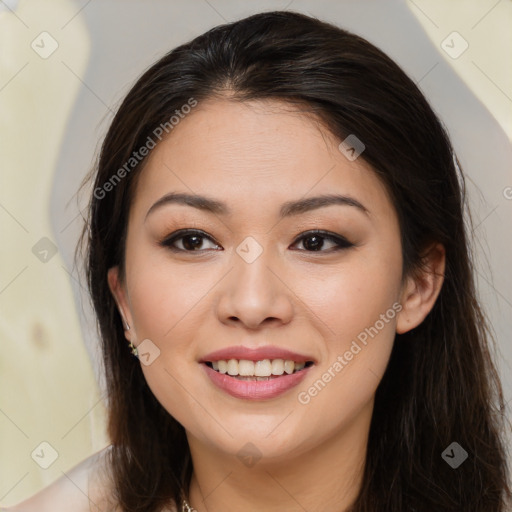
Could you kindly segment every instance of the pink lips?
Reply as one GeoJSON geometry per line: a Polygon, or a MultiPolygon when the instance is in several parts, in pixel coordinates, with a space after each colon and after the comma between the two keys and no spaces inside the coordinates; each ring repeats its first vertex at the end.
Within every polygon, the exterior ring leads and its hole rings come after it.
{"type": "Polygon", "coordinates": [[[264,400],[274,398],[284,393],[299,384],[306,376],[311,367],[299,371],[288,375],[277,376],[267,381],[247,381],[239,380],[227,374],[222,374],[214,370],[205,364],[202,364],[202,366],[213,383],[222,390],[234,397],[243,399],[254,400],[264,400]]]}
{"type": "Polygon", "coordinates": [[[265,400],[278,397],[299,384],[307,375],[311,367],[307,367],[294,373],[280,376],[273,376],[269,380],[259,381],[239,380],[227,374],[222,374],[209,367],[205,362],[214,362],[219,360],[240,359],[255,361],[266,359],[277,359],[292,360],[296,362],[305,362],[310,361],[315,362],[314,358],[293,352],[282,348],[269,346],[255,349],[251,349],[241,346],[236,346],[223,349],[213,352],[203,357],[199,362],[209,378],[216,386],[233,397],[248,400],[265,400]]]}

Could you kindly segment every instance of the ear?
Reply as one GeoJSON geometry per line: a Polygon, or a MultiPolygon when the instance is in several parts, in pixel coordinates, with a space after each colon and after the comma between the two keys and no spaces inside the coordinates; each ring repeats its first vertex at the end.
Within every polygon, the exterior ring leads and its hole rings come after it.
{"type": "Polygon", "coordinates": [[[400,302],[402,306],[402,310],[397,314],[396,331],[399,334],[405,333],[421,324],[433,307],[442,287],[444,280],[445,264],[446,260],[445,249],[443,245],[439,243],[434,243],[425,250],[422,256],[422,263],[420,268],[412,273],[406,280],[401,293],[400,302]]]}
{"type": "Polygon", "coordinates": [[[123,282],[121,282],[119,274],[119,267],[116,266],[109,269],[107,275],[109,288],[117,305],[121,318],[126,339],[132,342],[132,336],[134,329],[133,321],[127,299],[125,287],[123,282]],[[128,331],[126,327],[127,323],[131,327],[128,331]]]}

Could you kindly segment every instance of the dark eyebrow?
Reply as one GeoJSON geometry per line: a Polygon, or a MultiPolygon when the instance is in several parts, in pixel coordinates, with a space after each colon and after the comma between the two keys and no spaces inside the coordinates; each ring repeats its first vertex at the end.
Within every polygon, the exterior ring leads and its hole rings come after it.
{"type": "Polygon", "coordinates": [[[356,208],[368,215],[369,213],[368,209],[360,202],[354,198],[344,195],[330,194],[328,195],[322,195],[299,200],[286,202],[281,206],[280,213],[280,218],[301,214],[316,209],[332,205],[338,205],[351,206],[356,208]]]}
{"type": "MultiPolygon", "coordinates": [[[[351,206],[356,208],[368,215],[369,213],[368,209],[356,199],[349,196],[343,195],[329,194],[302,199],[283,203],[280,209],[280,218],[303,214],[312,210],[332,205],[340,205],[351,206]]],[[[204,211],[218,215],[231,215],[232,212],[226,204],[214,199],[204,196],[182,193],[176,193],[172,192],[162,197],[151,206],[146,215],[146,219],[156,209],[168,204],[176,204],[187,205],[198,209],[204,211]]]]}

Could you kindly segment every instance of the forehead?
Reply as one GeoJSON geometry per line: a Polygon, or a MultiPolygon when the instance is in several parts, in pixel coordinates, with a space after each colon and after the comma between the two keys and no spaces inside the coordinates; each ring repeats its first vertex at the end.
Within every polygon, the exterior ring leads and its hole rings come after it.
{"type": "Polygon", "coordinates": [[[355,196],[372,211],[382,212],[393,208],[383,184],[362,157],[350,162],[338,148],[340,141],[313,116],[281,102],[271,101],[240,102],[227,100],[208,100],[198,104],[192,112],[183,118],[150,154],[138,181],[133,209],[147,209],[164,194],[172,191],[201,194],[219,198],[237,208],[266,207],[271,208],[288,200],[336,192],[355,196]]]}

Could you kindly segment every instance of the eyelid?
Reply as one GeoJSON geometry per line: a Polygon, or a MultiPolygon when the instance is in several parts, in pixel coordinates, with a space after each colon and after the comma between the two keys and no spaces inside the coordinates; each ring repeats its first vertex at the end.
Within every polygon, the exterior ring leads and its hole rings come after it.
{"type": "Polygon", "coordinates": [[[319,229],[312,229],[304,232],[299,235],[292,244],[293,245],[302,240],[306,238],[310,237],[314,235],[318,235],[328,240],[332,241],[336,243],[336,247],[329,250],[321,251],[303,251],[301,252],[313,253],[332,252],[337,250],[346,249],[355,246],[355,244],[351,242],[345,237],[341,235],[332,232],[319,229]]]}
{"type": "Polygon", "coordinates": [[[213,242],[215,245],[220,246],[216,240],[212,236],[205,232],[199,229],[195,228],[183,228],[175,231],[165,238],[159,242],[159,245],[170,250],[177,252],[190,252],[188,253],[198,252],[199,253],[205,250],[191,251],[185,251],[172,246],[175,241],[185,237],[185,236],[198,235],[213,242]]]}
{"type": "MultiPolygon", "coordinates": [[[[304,232],[297,236],[291,245],[295,245],[302,240],[315,235],[318,235],[327,240],[332,242],[336,245],[330,249],[315,251],[299,250],[299,252],[314,254],[330,253],[348,249],[357,245],[350,241],[345,237],[336,233],[319,229],[311,229],[304,232]]],[[[187,236],[197,235],[201,237],[209,240],[219,247],[221,247],[219,243],[210,235],[202,230],[195,228],[184,228],[176,231],[159,242],[159,245],[174,252],[185,253],[202,253],[206,251],[217,250],[215,249],[199,249],[196,251],[189,251],[179,248],[173,247],[173,243],[187,236]]]]}

